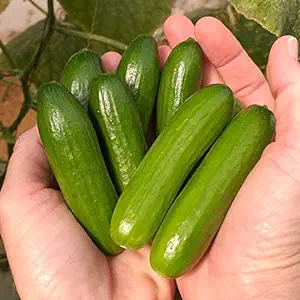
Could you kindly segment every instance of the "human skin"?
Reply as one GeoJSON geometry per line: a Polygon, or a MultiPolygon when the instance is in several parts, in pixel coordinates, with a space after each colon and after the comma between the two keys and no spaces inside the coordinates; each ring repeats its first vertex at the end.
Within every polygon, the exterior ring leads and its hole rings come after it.
{"type": "MultiPolygon", "coordinates": [[[[195,26],[183,15],[173,15],[164,23],[164,30],[170,45],[159,48],[162,66],[173,47],[191,35],[198,41],[206,55],[204,85],[218,82],[227,84],[245,105],[258,104],[267,105],[274,113],[277,120],[275,141],[267,147],[258,163],[245,182],[233,203],[218,234],[207,254],[193,270],[176,281],[184,300],[206,299],[211,300],[259,300],[300,299],[300,70],[298,59],[298,44],[295,38],[288,36],[278,39],[270,53],[266,79],[233,36],[218,20],[210,17],[201,19],[195,26]]],[[[152,271],[149,262],[149,246],[137,251],[125,251],[116,257],[105,257],[95,246],[68,209],[61,194],[57,189],[36,127],[22,135],[17,141],[0,196],[0,230],[18,292],[23,300],[57,299],[150,300],[154,299],[168,300],[173,298],[175,282],[161,278],[152,271]]],[[[114,71],[120,59],[119,54],[110,52],[103,56],[103,63],[106,71],[114,71]]]]}

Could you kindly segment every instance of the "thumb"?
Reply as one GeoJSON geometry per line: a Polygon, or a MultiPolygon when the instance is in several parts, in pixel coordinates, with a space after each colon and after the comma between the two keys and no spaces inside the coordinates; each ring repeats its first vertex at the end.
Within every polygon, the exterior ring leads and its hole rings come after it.
{"type": "Polygon", "coordinates": [[[28,193],[31,193],[41,189],[51,187],[55,181],[43,147],[41,141],[36,125],[30,130],[26,132],[19,137],[15,146],[14,151],[9,163],[7,173],[4,182],[2,190],[10,189],[16,187],[21,188],[25,188],[28,193]]]}
{"type": "Polygon", "coordinates": [[[275,115],[277,120],[276,131],[276,143],[281,149],[281,158],[279,162],[283,169],[295,179],[300,179],[299,173],[300,167],[299,161],[300,139],[300,65],[298,61],[298,43],[297,39],[291,36],[284,36],[275,42],[270,53],[267,74],[270,86],[275,98],[275,115]]]}
{"type": "MultiPolygon", "coordinates": [[[[268,79],[273,95],[277,98],[282,96],[286,96],[291,88],[300,88],[299,81],[300,66],[298,62],[298,42],[296,38],[292,36],[285,36],[278,39],[274,44],[272,48],[269,56],[269,60],[267,70],[267,75],[268,79]]],[[[282,103],[277,103],[277,107],[281,107],[282,103]]],[[[282,102],[281,100],[276,102],[282,102]]]]}

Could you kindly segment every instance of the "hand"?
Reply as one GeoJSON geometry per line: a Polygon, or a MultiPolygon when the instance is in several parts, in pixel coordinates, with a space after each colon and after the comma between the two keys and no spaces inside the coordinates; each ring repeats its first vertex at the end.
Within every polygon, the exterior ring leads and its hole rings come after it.
{"type": "Polygon", "coordinates": [[[267,72],[267,81],[230,32],[218,21],[212,18],[203,18],[193,27],[189,20],[183,17],[175,16],[167,20],[166,31],[170,44],[174,46],[189,35],[194,36],[201,46],[207,57],[206,73],[204,83],[225,82],[246,106],[253,104],[267,105],[275,114],[277,121],[275,141],[265,151],[261,159],[244,184],[233,203],[219,232],[209,251],[195,269],[177,281],[184,300],[203,299],[216,300],[222,299],[235,300],[300,299],[300,79],[300,66],[298,62],[298,45],[296,39],[289,37],[282,37],[274,45],[270,54],[267,72]]]}
{"type": "MultiPolygon", "coordinates": [[[[236,198],[209,252],[194,270],[177,280],[183,299],[246,299],[297,299],[300,291],[300,236],[299,232],[300,218],[298,199],[300,195],[300,165],[298,161],[300,146],[300,125],[299,121],[300,107],[297,102],[300,86],[297,82],[300,75],[300,68],[297,61],[297,42],[288,36],[278,40],[272,50],[268,67],[268,84],[264,77],[229,31],[218,21],[212,18],[202,18],[195,27],[186,17],[175,15],[166,20],[164,30],[172,47],[190,36],[195,36],[207,56],[204,85],[224,81],[247,106],[253,103],[265,104],[274,111],[277,119],[277,133],[275,142],[268,147],[259,163],[250,175],[236,198]]],[[[149,264],[149,247],[136,251],[125,251],[116,257],[107,258],[96,248],[68,210],[61,195],[55,188],[55,183],[37,132],[36,128],[19,137],[0,196],[0,231],[3,238],[18,291],[22,299],[163,299],[172,299],[175,282],[162,279],[153,272],[149,264]]],[[[108,53],[102,57],[105,68],[109,71],[115,70],[120,58],[116,53],[108,53]]],[[[167,45],[159,48],[162,64],[171,50],[167,45]]]]}

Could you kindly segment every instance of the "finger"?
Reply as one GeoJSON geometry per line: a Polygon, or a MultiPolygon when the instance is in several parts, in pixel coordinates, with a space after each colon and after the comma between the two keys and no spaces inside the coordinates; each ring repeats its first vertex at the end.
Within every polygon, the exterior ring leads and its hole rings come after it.
{"type": "Polygon", "coordinates": [[[170,45],[173,49],[176,45],[184,41],[188,38],[190,37],[194,37],[194,25],[191,20],[184,16],[184,15],[179,14],[176,14],[172,15],[165,21],[164,26],[164,32],[170,45]]]}
{"type": "Polygon", "coordinates": [[[137,250],[128,250],[123,252],[117,256],[108,258],[109,260],[112,271],[112,276],[117,283],[118,281],[118,285],[114,290],[116,299],[154,299],[169,300],[174,299],[174,290],[175,286],[173,280],[168,280],[155,273],[150,264],[150,246],[146,245],[144,248],[137,250]],[[145,297],[145,292],[148,288],[147,297],[145,297]],[[123,286],[126,286],[126,290],[124,290],[123,286]]]}
{"type": "Polygon", "coordinates": [[[270,86],[276,100],[275,105],[275,111],[277,119],[281,119],[278,125],[282,124],[289,125],[295,120],[299,120],[299,105],[300,85],[299,81],[300,71],[300,66],[298,62],[298,42],[296,38],[290,36],[286,36],[277,40],[271,50],[267,70],[267,75],[270,86]]]}
{"type": "Polygon", "coordinates": [[[158,48],[158,49],[160,60],[160,65],[161,69],[162,69],[171,51],[172,50],[170,46],[167,45],[163,45],[158,48]]]}
{"type": "Polygon", "coordinates": [[[275,98],[281,96],[292,85],[296,85],[299,81],[299,74],[298,51],[298,43],[297,39],[291,36],[284,36],[277,40],[274,44],[271,50],[269,57],[269,62],[267,68],[267,77],[269,81],[271,89],[273,93],[275,98]],[[280,59],[280,64],[278,63],[278,59],[280,59]]]}
{"type": "Polygon", "coordinates": [[[265,77],[259,69],[254,63],[233,35],[221,22],[214,18],[210,17],[206,17],[199,20],[195,27],[195,36],[207,57],[222,77],[224,81],[234,92],[237,98],[241,99],[246,106],[256,103],[257,104],[266,105],[272,110],[274,105],[274,100],[265,77]]]}
{"type": "Polygon", "coordinates": [[[282,154],[281,158],[278,162],[279,166],[280,166],[295,178],[300,178],[298,177],[300,166],[299,162],[300,138],[300,84],[299,80],[300,76],[300,66],[298,62],[298,42],[294,37],[286,36],[279,39],[274,45],[270,53],[267,71],[269,81],[272,91],[276,98],[275,103],[275,115],[277,120],[276,131],[276,138],[275,142],[281,147],[282,154]]]}
{"type": "Polygon", "coordinates": [[[16,186],[20,188],[26,188],[29,193],[52,186],[54,182],[54,178],[46,156],[46,154],[42,145],[38,131],[37,125],[30,130],[21,135],[18,139],[14,148],[14,151],[9,163],[5,180],[3,185],[3,189],[15,188],[16,186]]]}
{"type": "Polygon", "coordinates": [[[118,66],[121,59],[121,55],[119,53],[111,51],[112,52],[106,52],[102,57],[102,63],[105,71],[108,72],[116,72],[118,66]]]}
{"type": "Polygon", "coordinates": [[[209,58],[205,57],[204,64],[204,73],[202,81],[202,86],[204,87],[212,84],[216,84],[219,83],[224,84],[224,83],[223,79],[219,73],[216,69],[208,59],[209,58]]]}

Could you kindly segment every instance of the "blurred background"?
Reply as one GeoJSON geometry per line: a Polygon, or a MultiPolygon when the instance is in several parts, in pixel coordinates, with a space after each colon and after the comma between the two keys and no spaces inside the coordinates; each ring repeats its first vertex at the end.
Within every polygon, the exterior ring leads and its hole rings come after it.
{"type": "MultiPolygon", "coordinates": [[[[182,13],[186,15],[194,22],[204,16],[214,16],[221,20],[236,36],[259,67],[264,73],[270,48],[278,36],[290,34],[300,37],[300,9],[297,0],[282,1],[277,0],[146,0],[5,0],[0,0],[0,184],[0,189],[4,178],[7,164],[17,137],[36,123],[36,93],[38,86],[45,82],[58,78],[66,62],[73,53],[86,46],[103,54],[110,49],[122,53],[126,47],[137,34],[144,33],[151,34],[157,39],[158,43],[166,43],[162,28],[163,21],[172,13],[182,13]]],[[[18,298],[12,279],[0,236],[0,299],[10,300],[18,298]]]]}

